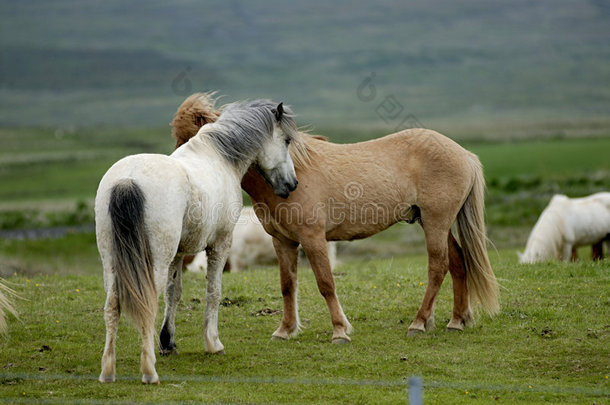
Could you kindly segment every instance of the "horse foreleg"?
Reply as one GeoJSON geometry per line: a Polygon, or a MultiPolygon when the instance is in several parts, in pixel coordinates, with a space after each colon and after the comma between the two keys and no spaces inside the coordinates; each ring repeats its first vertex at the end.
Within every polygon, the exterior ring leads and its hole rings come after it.
{"type": "Polygon", "coordinates": [[[571,252],[570,261],[574,262],[578,260],[578,252],[576,247],[572,247],[571,252]]]}
{"type": "Polygon", "coordinates": [[[277,340],[286,340],[298,334],[301,328],[298,312],[298,284],[297,273],[298,251],[298,245],[289,241],[281,241],[274,237],[273,243],[279,262],[281,288],[283,299],[283,314],[281,323],[278,329],[272,334],[272,339],[277,340]]]}
{"type": "Polygon", "coordinates": [[[463,326],[471,326],[473,322],[473,317],[470,309],[465,267],[462,249],[457,242],[451,232],[449,232],[448,244],[449,254],[449,269],[452,279],[454,299],[454,306],[451,320],[447,326],[447,330],[463,330],[463,326]]]}
{"type": "Polygon", "coordinates": [[[413,322],[409,327],[407,336],[411,336],[434,328],[434,304],[443,281],[446,274],[449,269],[449,262],[446,232],[437,232],[428,230],[426,233],[426,241],[428,256],[428,283],[422,303],[413,322]]]}
{"type": "Polygon", "coordinates": [[[206,306],[204,324],[204,339],[206,352],[211,353],[224,354],[224,347],[219,338],[218,327],[218,311],[221,298],[221,278],[231,244],[231,234],[230,234],[218,242],[213,247],[209,247],[206,250],[208,258],[206,306]]]}
{"type": "Polygon", "coordinates": [[[327,252],[326,239],[319,239],[305,240],[301,241],[304,250],[308,258],[315,275],[319,291],[326,301],[329,309],[333,326],[333,330],[332,343],[347,343],[351,341],[348,335],[352,331],[352,327],[345,315],[339,302],[327,252]]]}
{"type": "Polygon", "coordinates": [[[164,299],[165,299],[165,311],[164,320],[159,339],[161,355],[168,355],[177,352],[175,341],[175,322],[177,307],[181,297],[182,291],[182,279],[181,281],[183,261],[184,256],[177,256],[170,266],[164,299]]]}
{"type": "Polygon", "coordinates": [[[104,316],[106,327],[106,339],[104,351],[101,362],[102,366],[102,370],[98,380],[103,383],[115,381],[116,371],[115,364],[116,366],[116,339],[120,316],[120,308],[117,295],[114,290],[114,288],[111,283],[111,287],[108,291],[106,301],[104,308],[104,316]]]}
{"type": "Polygon", "coordinates": [[[560,256],[560,260],[561,260],[565,262],[571,261],[570,260],[572,256],[572,251],[573,245],[569,243],[564,243],[562,247],[561,248],[561,252],[559,252],[560,256]]]}

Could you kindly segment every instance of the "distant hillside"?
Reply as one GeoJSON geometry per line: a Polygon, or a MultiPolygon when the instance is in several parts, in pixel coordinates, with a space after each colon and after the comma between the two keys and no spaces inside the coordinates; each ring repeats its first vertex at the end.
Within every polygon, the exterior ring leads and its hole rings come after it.
{"type": "Polygon", "coordinates": [[[543,0],[487,1],[321,1],[294,2],[275,0],[262,2],[234,1],[85,1],[67,0],[0,1],[0,126],[28,125],[59,126],[75,125],[142,126],[165,125],[185,95],[199,90],[219,90],[226,102],[243,98],[267,97],[291,103],[300,116],[299,122],[319,128],[388,132],[400,126],[420,125],[442,129],[465,128],[543,125],[554,122],[608,122],[610,109],[610,0],[543,0]]]}

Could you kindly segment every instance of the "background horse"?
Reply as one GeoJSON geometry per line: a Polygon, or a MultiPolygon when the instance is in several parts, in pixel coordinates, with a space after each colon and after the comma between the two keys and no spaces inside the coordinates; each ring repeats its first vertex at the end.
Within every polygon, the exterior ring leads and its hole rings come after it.
{"type": "Polygon", "coordinates": [[[182,258],[185,253],[193,254],[206,249],[209,261],[204,331],[206,351],[213,353],[223,352],[224,348],[218,337],[217,320],[221,289],[221,276],[231,242],[231,234],[242,207],[241,178],[253,164],[277,195],[284,199],[296,188],[297,182],[292,161],[288,151],[288,143],[301,144],[301,139],[289,110],[285,115],[282,104],[276,106],[269,101],[259,100],[229,104],[215,123],[202,128],[192,140],[169,156],[150,154],[133,155],[120,160],[111,167],[100,182],[95,201],[96,233],[98,246],[104,269],[104,278],[107,297],[105,306],[106,338],[100,381],[109,382],[115,380],[115,342],[120,311],[125,311],[132,318],[142,337],[141,369],[143,383],[159,383],[159,378],[155,369],[154,326],[158,303],[158,291],[165,287],[165,317],[160,337],[161,353],[174,352],[175,313],[182,289],[181,280],[182,258]]]}
{"type": "Polygon", "coordinates": [[[547,260],[557,259],[567,261],[575,257],[573,249],[586,245],[594,245],[594,259],[604,255],[600,251],[602,242],[610,233],[610,192],[601,192],[587,197],[571,199],[564,195],[555,195],[541,214],[530,234],[523,254],[519,253],[519,259],[521,263],[534,263],[547,260]]]}
{"type": "MultiPolygon", "coordinates": [[[[257,170],[249,170],[242,180],[242,188],[250,195],[265,230],[272,236],[279,262],[284,309],[280,326],[273,334],[274,339],[288,339],[300,330],[297,303],[297,247],[301,244],[312,266],[320,292],[327,302],[333,326],[332,342],[340,343],[349,342],[350,325],[338,300],[326,248],[326,241],[360,239],[373,235],[400,221],[418,222],[424,230],[428,257],[428,283],[422,304],[409,328],[409,336],[434,327],[434,304],[445,275],[449,270],[453,280],[454,304],[453,313],[447,329],[459,330],[472,323],[471,301],[479,302],[490,315],[499,311],[497,282],[487,256],[484,216],[484,177],[478,158],[441,134],[425,129],[404,131],[366,142],[342,145],[330,143],[319,137],[304,135],[309,161],[306,165],[295,165],[300,187],[286,200],[277,198],[257,170]],[[461,247],[450,230],[456,220],[461,247]]],[[[214,102],[208,94],[194,94],[179,107],[172,124],[177,146],[187,142],[199,124],[209,123],[214,102]]]]}
{"type": "MultiPolygon", "coordinates": [[[[242,271],[250,266],[261,265],[277,264],[277,257],[274,248],[271,236],[265,231],[256,214],[253,207],[249,206],[243,208],[239,219],[234,228],[232,243],[225,270],[236,272],[242,271]]],[[[188,270],[195,271],[207,271],[207,255],[204,250],[195,256],[192,261],[185,266],[188,270]]],[[[327,245],[331,267],[332,270],[336,264],[336,244],[330,241],[327,245]]]]}
{"type": "Polygon", "coordinates": [[[6,316],[6,312],[11,313],[16,316],[16,312],[13,307],[9,298],[10,296],[14,295],[14,291],[7,287],[0,281],[0,334],[5,333],[7,328],[6,316]]]}

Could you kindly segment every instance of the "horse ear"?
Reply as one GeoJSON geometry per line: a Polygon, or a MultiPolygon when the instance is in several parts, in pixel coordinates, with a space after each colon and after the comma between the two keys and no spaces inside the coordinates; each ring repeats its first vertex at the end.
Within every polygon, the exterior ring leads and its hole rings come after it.
{"type": "Polygon", "coordinates": [[[276,121],[280,122],[284,112],[283,106],[283,102],[282,102],[278,104],[277,108],[272,109],[273,114],[274,113],[276,120],[276,121]]]}

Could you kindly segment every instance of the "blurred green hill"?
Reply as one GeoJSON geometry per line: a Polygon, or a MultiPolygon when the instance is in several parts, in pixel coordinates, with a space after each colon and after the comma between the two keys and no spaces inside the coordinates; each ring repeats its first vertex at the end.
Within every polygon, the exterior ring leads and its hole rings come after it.
{"type": "Polygon", "coordinates": [[[178,104],[192,91],[219,90],[224,102],[245,98],[270,98],[292,104],[302,124],[310,124],[319,132],[339,133],[338,138],[356,138],[390,132],[401,126],[421,125],[461,137],[494,138],[528,136],[533,133],[553,136],[608,135],[610,124],[610,0],[575,1],[571,0],[459,1],[323,1],[291,2],[272,0],[263,2],[233,1],[119,1],[0,1],[0,126],[108,126],[151,127],[168,124],[178,104]]]}

